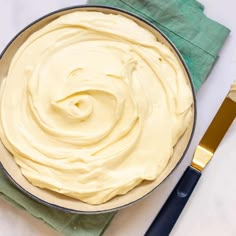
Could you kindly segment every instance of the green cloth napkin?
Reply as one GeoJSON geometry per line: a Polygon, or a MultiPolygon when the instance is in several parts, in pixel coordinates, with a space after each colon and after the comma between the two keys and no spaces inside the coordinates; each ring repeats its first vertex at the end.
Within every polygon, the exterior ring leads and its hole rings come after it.
{"type": "MultiPolygon", "coordinates": [[[[218,53],[227,37],[230,31],[225,27],[206,17],[203,13],[204,6],[194,0],[115,0],[92,0],[88,3],[112,6],[124,9],[134,13],[144,18],[156,26],[167,35],[176,46],[182,55],[191,73],[195,90],[197,91],[200,86],[204,81],[211,70],[218,56],[218,53]]],[[[110,213],[94,215],[86,215],[65,213],[60,211],[43,205],[33,200],[20,191],[14,186],[9,181],[3,174],[1,169],[0,174],[0,197],[13,204],[24,209],[34,216],[42,220],[66,236],[94,236],[101,235],[104,231],[115,213],[110,213]]]]}
{"type": "Polygon", "coordinates": [[[204,6],[200,3],[194,0],[116,0],[90,0],[89,3],[117,7],[133,13],[147,20],[164,32],[177,48],[183,57],[190,71],[195,89],[197,91],[211,70],[218,56],[218,53],[227,37],[230,31],[230,30],[216,22],[208,18],[203,14],[204,6]]]}

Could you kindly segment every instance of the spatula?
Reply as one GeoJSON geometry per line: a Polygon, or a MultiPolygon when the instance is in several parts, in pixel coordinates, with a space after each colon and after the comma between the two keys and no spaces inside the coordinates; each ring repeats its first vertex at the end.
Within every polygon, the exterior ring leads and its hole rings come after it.
{"type": "Polygon", "coordinates": [[[234,120],[236,116],[236,103],[227,96],[220,107],[218,111],[204,135],[197,147],[191,164],[185,171],[181,178],[171,193],[167,200],[154,220],[145,235],[146,236],[165,236],[169,235],[176,222],[187,202],[198,181],[201,176],[201,173],[213,156],[213,155],[224,136],[230,126],[234,120]]]}

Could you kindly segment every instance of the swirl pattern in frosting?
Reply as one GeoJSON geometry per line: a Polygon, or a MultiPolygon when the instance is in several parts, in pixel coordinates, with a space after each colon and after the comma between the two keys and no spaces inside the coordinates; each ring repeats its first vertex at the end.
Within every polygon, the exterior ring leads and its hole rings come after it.
{"type": "Polygon", "coordinates": [[[2,82],[1,91],[0,115],[1,129],[0,135],[3,143],[13,155],[23,174],[33,185],[51,190],[91,204],[100,204],[107,201],[117,195],[125,194],[144,180],[153,180],[157,178],[167,165],[175,145],[188,126],[192,118],[192,92],[181,66],[175,55],[164,45],[158,41],[153,34],[125,16],[95,12],[80,11],[61,16],[30,36],[18,50],[12,61],[6,79],[2,82]]]}

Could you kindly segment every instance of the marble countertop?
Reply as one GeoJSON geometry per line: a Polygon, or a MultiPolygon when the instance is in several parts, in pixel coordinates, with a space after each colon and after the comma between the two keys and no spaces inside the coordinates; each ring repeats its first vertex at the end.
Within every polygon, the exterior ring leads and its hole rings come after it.
{"type": "MultiPolygon", "coordinates": [[[[104,235],[107,236],[121,236],[132,235],[139,236],[143,235],[187,166],[191,161],[194,150],[218,108],[228,91],[231,83],[236,79],[236,18],[235,14],[236,4],[235,0],[200,0],[205,6],[205,14],[209,17],[223,24],[231,29],[231,33],[220,53],[220,56],[213,70],[207,80],[197,94],[197,102],[198,114],[195,134],[190,147],[184,159],[168,179],[162,184],[150,195],[141,201],[125,209],[119,211],[104,235]]],[[[188,203],[178,221],[171,235],[176,236],[190,235],[195,236],[199,235],[204,236],[212,235],[219,236],[232,236],[236,235],[236,226],[235,222],[236,216],[236,173],[235,169],[236,163],[236,124],[234,122],[217,151],[212,161],[205,170],[188,203]]],[[[83,0],[49,0],[34,1],[28,0],[0,0],[0,51],[17,32],[29,23],[41,16],[53,10],[72,5],[83,4],[87,2],[83,0]]],[[[60,234],[22,210],[13,207],[0,199],[0,232],[4,232],[4,236],[42,236],[59,236],[60,234]]]]}

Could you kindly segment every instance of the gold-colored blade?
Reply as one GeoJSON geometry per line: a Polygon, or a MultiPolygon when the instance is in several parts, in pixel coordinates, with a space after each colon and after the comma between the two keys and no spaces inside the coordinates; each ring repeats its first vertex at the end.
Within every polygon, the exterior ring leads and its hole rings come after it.
{"type": "Polygon", "coordinates": [[[219,109],[217,113],[211,123],[200,142],[196,149],[193,160],[191,166],[200,171],[202,171],[207,164],[211,159],[213,155],[224,136],[227,131],[234,120],[236,116],[236,102],[235,102],[228,97],[226,97],[219,109]]]}

